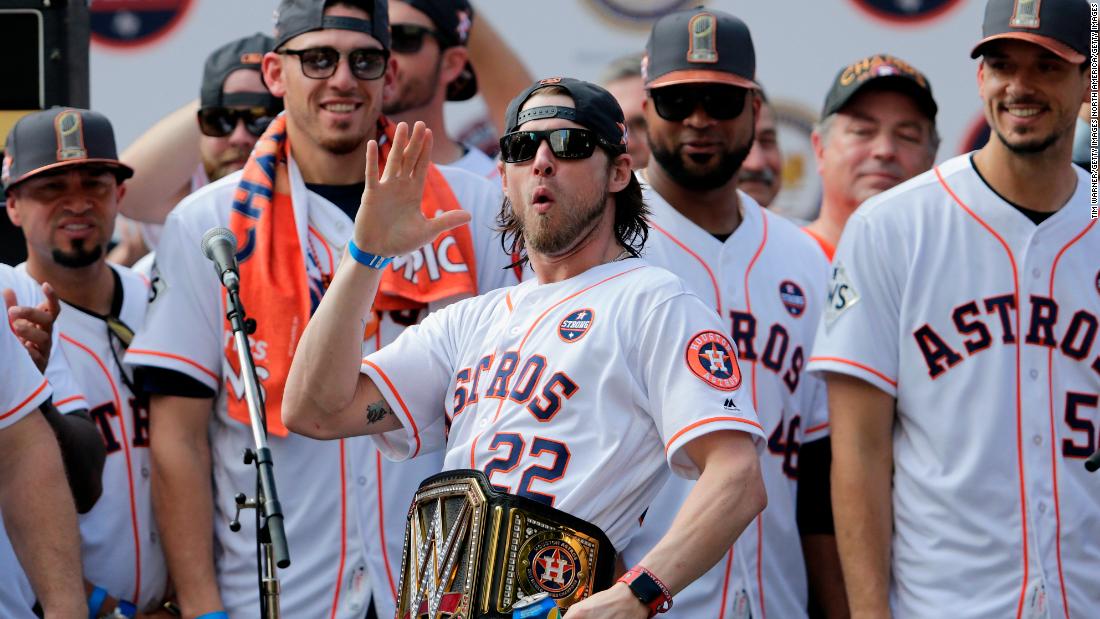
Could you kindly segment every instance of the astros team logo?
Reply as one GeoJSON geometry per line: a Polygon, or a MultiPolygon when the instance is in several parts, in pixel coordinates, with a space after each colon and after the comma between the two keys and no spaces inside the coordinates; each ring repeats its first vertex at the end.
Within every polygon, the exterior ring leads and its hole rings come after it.
{"type": "Polygon", "coordinates": [[[740,385],[741,377],[734,355],[734,348],[727,338],[717,331],[708,330],[695,335],[688,344],[686,351],[686,363],[695,375],[708,384],[720,390],[733,391],[740,385]]]}
{"type": "Polygon", "coordinates": [[[785,280],[780,284],[779,291],[781,301],[789,314],[795,317],[799,317],[804,313],[806,305],[806,298],[800,286],[789,280],[785,280]]]}
{"type": "Polygon", "coordinates": [[[565,317],[558,326],[558,335],[564,342],[571,343],[578,341],[589,331],[594,319],[594,312],[590,309],[587,308],[574,311],[565,317]]]}
{"type": "Polygon", "coordinates": [[[166,35],[176,30],[192,7],[192,0],[97,0],[89,7],[91,39],[96,43],[115,48],[131,48],[144,46],[156,42],[166,35]]]}
{"type": "Polygon", "coordinates": [[[860,9],[874,17],[895,23],[911,24],[929,21],[941,16],[960,4],[959,0],[853,0],[854,4],[860,9]]]}
{"type": "Polygon", "coordinates": [[[580,583],[578,576],[580,559],[575,550],[559,540],[548,540],[534,546],[529,555],[528,575],[531,582],[540,589],[550,594],[553,598],[558,599],[570,596],[577,588],[580,583]]]}

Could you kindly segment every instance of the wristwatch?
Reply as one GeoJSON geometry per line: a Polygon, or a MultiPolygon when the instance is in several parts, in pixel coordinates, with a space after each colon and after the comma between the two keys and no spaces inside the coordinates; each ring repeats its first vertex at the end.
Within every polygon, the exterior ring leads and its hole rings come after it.
{"type": "Polygon", "coordinates": [[[668,588],[651,572],[642,566],[636,566],[625,573],[618,581],[627,585],[642,604],[649,608],[651,618],[659,613],[667,612],[672,606],[672,598],[668,588]]]}

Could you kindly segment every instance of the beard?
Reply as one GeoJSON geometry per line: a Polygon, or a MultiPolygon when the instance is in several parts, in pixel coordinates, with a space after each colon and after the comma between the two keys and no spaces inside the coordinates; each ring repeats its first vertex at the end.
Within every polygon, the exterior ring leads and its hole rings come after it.
{"type": "Polygon", "coordinates": [[[1018,155],[1024,155],[1039,154],[1044,152],[1056,143],[1060,138],[1062,134],[1056,132],[1042,138],[1033,138],[1020,141],[1012,142],[998,129],[993,129],[1001,143],[1011,152],[1018,155]]]}
{"type": "Polygon", "coordinates": [[[74,244],[73,250],[65,252],[60,249],[55,248],[51,250],[51,255],[55,263],[63,267],[70,268],[83,268],[91,265],[98,261],[104,254],[104,249],[102,245],[95,245],[89,248],[84,247],[83,242],[74,244]]]}
{"type": "Polygon", "coordinates": [[[736,145],[731,149],[698,159],[684,155],[682,145],[673,149],[668,149],[656,143],[648,136],[651,154],[668,174],[680,185],[694,190],[711,190],[724,186],[737,173],[750,152],[753,144],[755,128],[743,144],[736,145]],[[708,163],[716,158],[709,168],[698,168],[708,163]],[[691,160],[695,165],[689,166],[686,160],[691,160]]]}
{"type": "Polygon", "coordinates": [[[442,59],[441,53],[433,70],[430,75],[424,76],[410,75],[404,88],[395,95],[394,99],[383,102],[383,113],[387,115],[400,114],[407,111],[419,109],[428,105],[434,97],[436,89],[440,79],[442,59]]]}
{"type": "Polygon", "coordinates": [[[530,219],[521,215],[516,214],[522,230],[525,247],[529,250],[548,256],[559,256],[574,247],[595,228],[598,221],[603,217],[607,200],[610,194],[606,181],[597,199],[565,205],[560,203],[553,206],[560,212],[559,221],[554,221],[542,215],[529,215],[530,219]]]}
{"type": "Polygon", "coordinates": [[[212,160],[203,159],[203,166],[209,181],[213,182],[235,172],[243,167],[238,161],[247,159],[249,154],[237,148],[231,148],[212,160]]]}

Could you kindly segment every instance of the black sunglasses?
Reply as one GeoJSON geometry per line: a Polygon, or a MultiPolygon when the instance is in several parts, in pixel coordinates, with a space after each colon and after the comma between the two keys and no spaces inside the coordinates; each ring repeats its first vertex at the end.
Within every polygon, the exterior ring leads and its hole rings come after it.
{"type": "Polygon", "coordinates": [[[256,106],[245,108],[209,107],[201,108],[198,113],[198,117],[200,129],[203,134],[210,137],[226,137],[234,131],[239,121],[243,121],[246,129],[250,134],[256,137],[261,136],[280,111],[262,106],[256,106]]]}
{"type": "Polygon", "coordinates": [[[700,105],[708,116],[716,120],[728,120],[738,117],[743,111],[746,99],[747,89],[736,86],[721,84],[710,84],[706,85],[679,85],[651,89],[649,93],[658,115],[667,121],[681,121],[692,115],[700,105]]]}
{"type": "MultiPolygon", "coordinates": [[[[282,54],[297,56],[300,62],[302,71],[305,76],[314,79],[325,79],[334,75],[343,53],[331,47],[316,47],[299,50],[285,49],[278,52],[282,54]]],[[[380,78],[385,73],[390,51],[378,48],[359,48],[346,53],[352,74],[359,80],[372,80],[380,78]]]]}
{"type": "Polygon", "coordinates": [[[390,31],[391,38],[390,49],[394,52],[405,54],[414,54],[419,52],[422,48],[426,37],[430,36],[436,39],[442,49],[443,43],[438,32],[429,28],[415,24],[390,24],[390,31]]]}
{"type": "Polygon", "coordinates": [[[133,330],[118,318],[114,316],[107,316],[105,320],[107,325],[111,352],[123,382],[133,394],[137,395],[141,392],[135,389],[126,366],[122,363],[119,353],[127,350],[135,335],[133,330]]]}
{"type": "Polygon", "coordinates": [[[610,146],[593,131],[580,128],[560,128],[551,130],[531,131],[517,131],[504,135],[500,140],[501,160],[507,163],[517,163],[530,160],[534,158],[542,141],[547,141],[555,157],[562,159],[584,159],[592,156],[597,146],[603,146],[610,152],[617,154],[623,151],[610,146]]]}

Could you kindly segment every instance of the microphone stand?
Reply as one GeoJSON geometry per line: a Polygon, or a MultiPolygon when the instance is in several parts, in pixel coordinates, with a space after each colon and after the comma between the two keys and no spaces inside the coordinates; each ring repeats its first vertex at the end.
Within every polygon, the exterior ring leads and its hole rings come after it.
{"type": "Polygon", "coordinates": [[[239,279],[236,273],[230,270],[221,275],[222,282],[228,293],[229,304],[226,315],[232,329],[239,358],[255,449],[245,448],[244,464],[257,466],[256,497],[250,500],[243,492],[235,495],[236,515],[229,525],[233,532],[240,531],[239,513],[244,509],[256,509],[257,560],[262,619],[280,619],[279,595],[281,590],[275,568],[285,569],[290,566],[290,561],[282,513],[273,475],[273,459],[267,440],[267,430],[265,409],[247,336],[255,331],[255,319],[247,318],[239,296],[239,279]]]}

